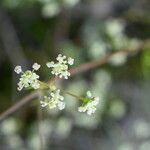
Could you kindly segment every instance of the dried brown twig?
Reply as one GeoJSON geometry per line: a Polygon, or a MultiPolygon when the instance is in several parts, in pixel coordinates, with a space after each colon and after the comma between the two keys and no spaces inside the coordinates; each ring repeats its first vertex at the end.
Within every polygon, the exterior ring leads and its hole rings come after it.
{"type": "MultiPolygon", "coordinates": [[[[144,48],[147,42],[142,44],[141,44],[137,47],[135,48],[137,49],[127,50],[120,50],[115,52],[111,54],[109,54],[103,58],[99,60],[95,60],[90,62],[85,63],[70,70],[72,76],[83,72],[88,71],[95,68],[99,67],[107,63],[108,61],[109,63],[110,57],[111,59],[114,55],[124,53],[122,54],[128,55],[139,52],[141,50],[143,50],[143,46],[144,48]]],[[[16,103],[12,106],[2,113],[0,115],[0,121],[4,120],[6,118],[14,113],[26,105],[34,99],[39,97],[40,93],[37,91],[35,91],[21,99],[16,103]]]]}

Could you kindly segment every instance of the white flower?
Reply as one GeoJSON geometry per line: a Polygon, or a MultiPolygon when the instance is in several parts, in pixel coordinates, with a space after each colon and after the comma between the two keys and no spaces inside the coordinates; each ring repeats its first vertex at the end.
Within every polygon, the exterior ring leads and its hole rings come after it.
{"type": "Polygon", "coordinates": [[[34,70],[37,70],[42,66],[37,63],[34,63],[32,67],[34,70]]]}
{"type": "MultiPolygon", "coordinates": [[[[32,71],[28,70],[24,72],[22,72],[21,66],[16,66],[15,68],[15,72],[17,73],[21,73],[21,76],[19,80],[20,80],[18,83],[18,88],[16,88],[20,91],[24,88],[30,88],[37,89],[41,86],[40,85],[38,81],[39,77],[34,71],[34,70],[32,71]]],[[[36,62],[33,66],[33,69],[37,70],[38,68],[39,70],[40,64],[39,66],[36,62]]]]}
{"type": "Polygon", "coordinates": [[[59,62],[55,63],[53,61],[51,62],[47,62],[46,64],[48,68],[52,68],[52,69],[51,73],[55,75],[61,77],[59,78],[65,77],[63,78],[68,79],[69,75],[70,77],[70,72],[68,70],[69,66],[68,68],[68,65],[73,65],[74,61],[75,60],[70,57],[67,59],[66,56],[64,56],[60,54],[59,54],[57,58],[55,59],[59,62]]]}
{"type": "Polygon", "coordinates": [[[61,54],[59,54],[56,59],[57,61],[58,59],[59,63],[65,63],[68,62],[64,59],[66,59],[66,56],[64,56],[61,54]]]}
{"type": "Polygon", "coordinates": [[[46,64],[48,68],[54,67],[54,62],[53,61],[51,62],[47,62],[46,64]]]}
{"type": "Polygon", "coordinates": [[[19,74],[23,71],[22,70],[21,66],[16,66],[14,70],[17,74],[19,74]]]}
{"type": "Polygon", "coordinates": [[[92,97],[92,93],[89,91],[87,91],[86,95],[87,93],[87,97],[91,98],[92,97]]]}
{"type": "Polygon", "coordinates": [[[40,101],[42,107],[46,107],[47,106],[51,109],[57,107],[58,107],[59,110],[61,110],[65,108],[65,103],[63,102],[64,98],[64,97],[60,95],[60,90],[58,89],[56,90],[52,92],[51,92],[49,96],[44,96],[44,100],[42,101],[40,101]]]}
{"type": "Polygon", "coordinates": [[[65,107],[65,103],[63,102],[59,102],[58,105],[59,110],[63,110],[65,107]]]}
{"type": "Polygon", "coordinates": [[[32,87],[33,89],[37,89],[41,86],[40,85],[38,81],[39,77],[36,73],[32,72],[29,70],[28,70],[22,74],[20,80],[18,84],[18,90],[22,90],[23,87],[28,88],[28,87],[32,87]]]}
{"type": "Polygon", "coordinates": [[[83,102],[82,106],[78,107],[78,111],[81,112],[86,112],[87,110],[87,114],[90,115],[94,113],[95,113],[96,109],[96,106],[99,102],[99,97],[93,97],[90,91],[87,91],[87,98],[85,98],[85,102],[83,102]]]}
{"type": "Polygon", "coordinates": [[[17,87],[18,91],[21,91],[23,89],[24,85],[20,82],[18,84],[18,89],[17,87]]]}
{"type": "Polygon", "coordinates": [[[74,59],[70,57],[68,59],[68,63],[69,65],[73,65],[74,63],[74,59]]]}

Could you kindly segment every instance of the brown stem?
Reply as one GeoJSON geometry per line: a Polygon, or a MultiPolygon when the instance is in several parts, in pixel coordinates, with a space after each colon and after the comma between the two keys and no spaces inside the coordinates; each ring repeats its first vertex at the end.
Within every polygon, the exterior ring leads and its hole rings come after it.
{"type": "MultiPolygon", "coordinates": [[[[70,70],[72,76],[83,72],[88,71],[95,68],[99,67],[107,63],[111,57],[117,54],[123,53],[127,55],[134,54],[132,53],[138,52],[144,49],[145,46],[149,45],[150,40],[148,40],[142,44],[140,44],[138,48],[130,50],[120,50],[111,54],[108,55],[103,58],[104,59],[96,60],[92,61],[81,65],[77,67],[70,70]]],[[[4,120],[6,118],[14,113],[23,107],[34,99],[38,97],[39,97],[39,93],[40,92],[36,91],[23,98],[16,103],[12,106],[2,113],[0,115],[0,121],[4,120]]],[[[57,79],[59,78],[54,78],[57,79]]]]}
{"type": "Polygon", "coordinates": [[[17,102],[12,106],[5,111],[0,115],[0,121],[1,121],[7,117],[12,114],[26,105],[32,100],[38,97],[39,97],[39,93],[40,92],[37,91],[33,92],[30,94],[19,100],[17,101],[19,102],[17,102]]]}

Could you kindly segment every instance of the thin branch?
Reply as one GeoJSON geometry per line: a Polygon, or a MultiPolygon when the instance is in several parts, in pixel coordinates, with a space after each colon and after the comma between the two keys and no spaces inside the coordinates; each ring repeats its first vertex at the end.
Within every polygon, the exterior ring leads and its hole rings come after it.
{"type": "MultiPolygon", "coordinates": [[[[95,60],[87,63],[82,64],[79,66],[70,70],[71,74],[71,76],[87,71],[94,69],[103,65],[109,62],[110,58],[111,58],[115,55],[119,54],[123,54],[128,55],[133,53],[134,52],[135,52],[135,50],[133,51],[134,50],[130,51],[132,50],[121,50],[116,52],[115,52],[111,54],[109,54],[103,58],[99,60],[95,60]]],[[[141,48],[144,46],[140,46],[136,51],[137,53],[138,51],[143,49],[141,48]]]]}
{"type": "MultiPolygon", "coordinates": [[[[74,68],[70,70],[72,76],[83,72],[88,71],[92,69],[94,69],[103,65],[107,63],[108,61],[109,63],[110,58],[117,54],[123,53],[127,55],[128,55],[139,52],[140,51],[144,49],[142,48],[146,46],[145,45],[149,44],[149,40],[147,41],[142,44],[140,44],[138,48],[130,50],[122,50],[115,52],[111,54],[109,54],[103,58],[99,60],[95,60],[81,65],[74,68]]],[[[26,105],[34,99],[38,97],[40,96],[38,95],[40,95],[38,91],[34,91],[36,92],[33,92],[27,96],[23,98],[16,103],[12,106],[2,113],[0,115],[0,121],[1,121],[5,119],[9,116],[11,115],[26,105]]]]}
{"type": "Polygon", "coordinates": [[[38,97],[39,97],[39,93],[36,91],[34,92],[33,92],[30,94],[21,99],[12,106],[5,111],[0,115],[0,121],[4,120],[5,118],[12,114],[26,105],[32,100],[38,97]]]}

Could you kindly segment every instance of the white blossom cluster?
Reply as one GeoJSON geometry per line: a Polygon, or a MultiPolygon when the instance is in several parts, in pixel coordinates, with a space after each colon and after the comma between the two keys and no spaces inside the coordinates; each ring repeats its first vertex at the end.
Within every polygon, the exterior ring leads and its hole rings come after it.
{"type": "MultiPolygon", "coordinates": [[[[49,107],[50,109],[55,108],[57,107],[59,110],[63,110],[65,107],[64,97],[61,95],[60,94],[60,89],[57,89],[55,85],[50,85],[41,81],[39,81],[39,75],[36,74],[35,71],[39,70],[40,66],[41,67],[38,63],[34,63],[32,67],[32,70],[27,70],[24,72],[22,71],[22,67],[20,66],[16,66],[14,70],[17,74],[20,74],[20,78],[18,84],[18,89],[19,91],[23,89],[24,88],[29,88],[45,90],[50,90],[49,95],[43,96],[43,98],[40,102],[42,107],[49,107]]],[[[48,68],[52,68],[51,73],[59,77],[59,78],[63,78],[68,79],[68,78],[70,75],[69,69],[69,65],[73,65],[74,63],[74,59],[70,57],[68,59],[66,56],[59,54],[56,59],[57,61],[56,63],[52,61],[51,62],[47,62],[46,64],[48,68]]],[[[77,96],[73,94],[68,94],[70,95],[83,100],[83,102],[82,104],[78,109],[79,112],[85,112],[89,115],[93,114],[96,110],[96,106],[98,105],[99,101],[99,97],[93,97],[90,91],[87,91],[85,99],[77,96]]],[[[65,92],[68,93],[70,92],[65,92]]]]}
{"type": "Polygon", "coordinates": [[[39,77],[34,71],[34,70],[38,70],[40,67],[40,65],[36,63],[34,63],[32,67],[33,69],[32,71],[28,70],[24,72],[22,71],[22,67],[20,66],[16,66],[14,70],[17,74],[21,74],[21,76],[19,80],[20,80],[18,83],[18,89],[19,91],[23,89],[24,88],[28,88],[30,87],[34,89],[38,89],[40,86],[40,85],[38,81],[39,77]]]}
{"type": "Polygon", "coordinates": [[[68,79],[69,75],[70,77],[70,72],[68,71],[68,67],[69,65],[73,65],[74,63],[74,59],[70,57],[67,59],[67,57],[60,54],[59,54],[57,58],[55,59],[59,62],[55,63],[53,61],[49,62],[46,63],[48,64],[46,64],[48,68],[52,68],[52,69],[51,73],[61,78],[64,77],[66,79],[68,79]]]}
{"type": "Polygon", "coordinates": [[[65,104],[63,100],[64,100],[64,97],[60,95],[60,90],[58,89],[50,93],[50,96],[44,96],[44,100],[40,101],[42,107],[46,107],[47,105],[51,110],[53,108],[58,107],[59,110],[61,110],[65,108],[65,104]]]}
{"type": "Polygon", "coordinates": [[[99,101],[99,97],[93,97],[90,91],[87,91],[87,97],[85,102],[83,102],[82,106],[78,107],[78,111],[81,112],[87,112],[88,115],[90,115],[94,113],[95,113],[96,109],[97,104],[98,106],[99,101]]]}

